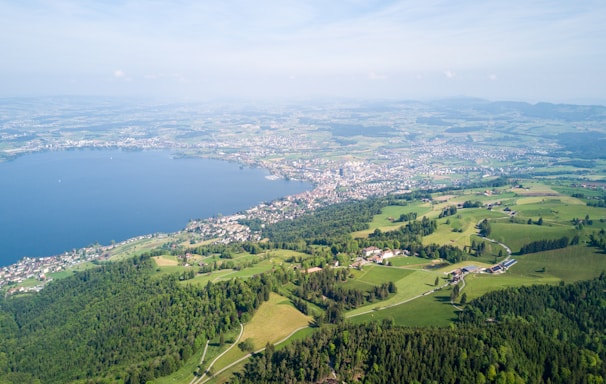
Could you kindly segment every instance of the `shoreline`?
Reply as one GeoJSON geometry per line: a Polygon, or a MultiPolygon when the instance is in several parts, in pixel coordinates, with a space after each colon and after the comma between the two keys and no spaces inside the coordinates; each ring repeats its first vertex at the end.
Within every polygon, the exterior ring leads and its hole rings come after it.
{"type": "MultiPolygon", "coordinates": [[[[16,261],[5,265],[0,265],[0,289],[12,282],[22,283],[13,278],[7,279],[7,275],[12,276],[14,271],[27,272],[26,278],[33,278],[32,273],[25,266],[33,264],[39,267],[50,267],[56,264],[57,260],[66,259],[65,263],[74,266],[83,262],[97,260],[103,257],[102,253],[115,248],[141,239],[162,236],[168,237],[186,233],[192,230],[192,223],[196,223],[197,227],[211,225],[222,227],[233,223],[228,218],[245,213],[249,217],[251,212],[258,211],[262,206],[266,210],[276,202],[281,202],[297,200],[297,194],[277,197],[268,203],[257,204],[236,212],[221,219],[221,223],[215,222],[217,213],[205,218],[182,223],[181,227],[173,232],[162,232],[146,233],[130,237],[111,245],[95,243],[96,244],[75,248],[69,248],[59,253],[36,256],[29,256],[25,255],[16,261]],[[75,255],[84,254],[91,255],[75,264],[75,255]],[[94,252],[99,250],[103,252],[94,252]]],[[[254,165],[241,163],[219,157],[196,156],[186,155],[168,148],[146,148],[128,149],[113,147],[96,148],[84,147],[79,147],[70,149],[58,149],[35,151],[20,154],[9,161],[12,161],[24,156],[53,152],[63,152],[79,150],[86,151],[96,150],[101,151],[117,151],[133,152],[146,151],[155,152],[164,151],[171,152],[171,159],[186,158],[190,159],[211,160],[238,164],[242,167],[259,168],[266,170],[269,174],[262,177],[268,180],[287,179],[272,173],[270,169],[262,167],[260,163],[254,165]]],[[[314,182],[302,180],[300,182],[309,183],[309,189],[301,193],[314,192],[317,187],[314,182]]],[[[42,271],[48,268],[36,268],[35,274],[46,274],[42,271]]],[[[224,241],[232,241],[229,237],[220,240],[224,241]]]]}

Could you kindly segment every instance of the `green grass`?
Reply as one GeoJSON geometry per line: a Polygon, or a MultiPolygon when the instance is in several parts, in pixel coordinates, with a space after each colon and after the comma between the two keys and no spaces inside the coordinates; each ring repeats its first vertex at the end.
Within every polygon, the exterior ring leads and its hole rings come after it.
{"type": "Polygon", "coordinates": [[[218,281],[227,277],[227,275],[231,275],[238,272],[230,269],[226,269],[224,270],[219,270],[204,274],[198,275],[193,279],[187,280],[183,282],[187,284],[202,285],[206,285],[209,281],[213,282],[218,281]]]}
{"type": "Polygon", "coordinates": [[[518,263],[513,266],[504,274],[495,275],[487,274],[473,274],[466,277],[466,286],[464,290],[468,295],[468,299],[478,297],[488,292],[513,286],[519,286],[537,284],[556,284],[562,281],[569,282],[594,278],[600,275],[601,271],[606,271],[606,254],[591,248],[581,245],[572,247],[515,257],[518,263]]]}
{"type": "Polygon", "coordinates": [[[268,252],[270,258],[274,263],[278,263],[283,262],[292,258],[300,258],[304,259],[309,257],[309,255],[304,253],[291,250],[276,249],[268,252]]]}
{"type": "MultiPolygon", "coordinates": [[[[289,299],[271,292],[269,301],[263,303],[250,321],[244,327],[244,331],[240,340],[241,342],[250,338],[253,342],[256,350],[263,348],[268,343],[277,343],[286,337],[296,329],[300,327],[306,327],[314,320],[309,316],[304,315],[293,307],[289,299]]],[[[231,349],[216,362],[213,367],[213,371],[218,371],[232,362],[244,357],[249,352],[244,352],[237,347],[231,349]]]]}
{"type": "MultiPolygon", "coordinates": [[[[203,346],[200,351],[199,351],[187,361],[182,368],[168,376],[157,378],[152,382],[155,384],[189,384],[194,377],[194,373],[197,369],[204,350],[203,346]]],[[[219,338],[217,337],[210,342],[202,367],[202,371],[207,367],[210,362],[214,360],[217,356],[231,345],[240,332],[240,327],[238,326],[226,333],[225,338],[226,341],[224,345],[218,345],[219,338]]]]}
{"type": "Polygon", "coordinates": [[[64,271],[49,273],[48,276],[56,280],[59,279],[65,278],[73,275],[74,273],[74,271],[70,270],[68,271],[64,271]]]}
{"type": "Polygon", "coordinates": [[[384,319],[389,319],[393,320],[395,324],[399,325],[416,327],[435,326],[447,326],[457,319],[457,311],[450,303],[450,290],[446,289],[429,295],[421,297],[410,302],[393,307],[350,318],[347,320],[356,323],[361,323],[373,321],[380,321],[384,319]]]}
{"type": "Polygon", "coordinates": [[[599,276],[602,271],[606,271],[606,254],[594,248],[578,245],[561,249],[524,255],[517,257],[518,263],[510,271],[511,275],[520,275],[527,276],[538,279],[549,277],[567,282],[590,279],[599,276]],[[537,272],[542,270],[545,268],[544,272],[537,272]]]}
{"type": "Polygon", "coordinates": [[[431,211],[431,207],[422,205],[419,203],[412,203],[405,206],[387,206],[383,208],[381,213],[374,216],[373,221],[369,225],[371,229],[389,227],[397,227],[404,224],[403,222],[393,222],[399,218],[401,214],[405,214],[413,212],[416,212],[419,219],[424,215],[431,211]],[[392,221],[388,218],[394,219],[392,221]]]}
{"type": "Polygon", "coordinates": [[[547,276],[540,280],[532,278],[528,276],[520,275],[515,275],[510,272],[519,266],[516,264],[507,273],[498,275],[484,274],[475,274],[469,275],[465,278],[466,284],[462,292],[466,293],[469,300],[484,295],[484,294],[492,291],[509,287],[513,287],[536,284],[557,284],[560,280],[556,278],[548,277],[547,276]]]}
{"type": "Polygon", "coordinates": [[[431,261],[427,259],[411,256],[410,257],[406,256],[395,256],[397,257],[389,258],[388,260],[392,266],[396,267],[409,266],[417,266],[421,267],[427,265],[431,263],[431,261]]]}
{"type": "Polygon", "coordinates": [[[393,281],[395,282],[411,274],[412,272],[408,270],[398,268],[386,267],[378,265],[370,265],[368,266],[364,266],[364,270],[360,274],[359,276],[356,276],[356,280],[368,283],[374,285],[379,285],[385,282],[393,281]]]}
{"type": "Polygon", "coordinates": [[[572,226],[551,226],[547,224],[542,225],[528,224],[521,224],[506,222],[499,222],[497,223],[491,223],[492,233],[490,237],[509,246],[514,253],[518,252],[523,245],[528,244],[534,241],[546,239],[556,239],[565,236],[571,238],[575,235],[576,231],[572,226]]]}
{"type": "MultiPolygon", "coordinates": [[[[221,373],[207,382],[210,384],[216,384],[225,383],[229,381],[232,375],[236,372],[241,372],[246,364],[249,360],[249,358],[240,363],[221,373]]],[[[280,350],[286,346],[292,344],[293,341],[297,340],[301,340],[309,337],[319,329],[317,328],[305,328],[300,330],[294,334],[286,341],[276,346],[276,350],[280,350]]]]}
{"type": "MultiPolygon", "coordinates": [[[[392,267],[373,267],[379,269],[375,272],[376,276],[380,276],[379,273],[388,269],[399,271],[401,278],[394,282],[397,288],[397,293],[391,295],[388,299],[374,302],[347,312],[346,315],[352,315],[390,305],[396,304],[422,294],[435,288],[434,286],[435,278],[444,276],[443,270],[408,270],[392,267]]],[[[361,282],[369,282],[362,277],[361,282]]],[[[389,279],[383,279],[382,282],[389,281],[389,279]]]]}
{"type": "Polygon", "coordinates": [[[477,234],[476,225],[482,220],[488,218],[488,219],[501,220],[507,216],[501,211],[495,210],[489,210],[482,208],[467,208],[465,209],[459,209],[455,215],[449,216],[438,220],[438,229],[432,234],[423,238],[423,244],[430,244],[434,243],[455,245],[462,248],[462,247],[470,245],[470,236],[477,234]],[[450,224],[445,223],[450,222],[450,224]]]}

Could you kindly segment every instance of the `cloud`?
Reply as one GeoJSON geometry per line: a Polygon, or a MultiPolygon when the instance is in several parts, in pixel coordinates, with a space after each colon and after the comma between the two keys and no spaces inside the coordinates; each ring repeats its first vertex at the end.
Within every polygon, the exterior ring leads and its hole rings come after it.
{"type": "Polygon", "coordinates": [[[450,79],[454,78],[456,75],[457,74],[449,69],[443,72],[444,76],[450,79]]]}
{"type": "Polygon", "coordinates": [[[127,78],[125,72],[123,70],[119,69],[118,69],[114,71],[114,77],[120,79],[125,79],[127,78]]]}
{"type": "MultiPolygon", "coordinates": [[[[450,79],[459,86],[458,93],[475,92],[488,81],[500,81],[498,93],[510,88],[525,97],[531,84],[523,76],[545,79],[547,85],[559,83],[561,72],[575,77],[568,89],[560,88],[565,96],[571,92],[600,94],[606,81],[603,71],[606,61],[604,45],[606,2],[595,0],[583,2],[480,2],[474,1],[452,2],[441,0],[422,2],[408,0],[323,2],[318,0],[297,0],[248,2],[243,0],[225,0],[221,2],[182,0],[175,2],[135,0],[117,1],[32,0],[27,2],[0,2],[0,14],[5,16],[0,28],[0,45],[6,48],[0,64],[0,81],[3,94],[28,91],[38,93],[39,87],[29,86],[32,76],[74,77],[78,79],[82,92],[94,92],[92,84],[104,90],[108,76],[116,84],[132,81],[131,88],[147,96],[149,87],[160,90],[178,83],[190,84],[192,93],[209,93],[225,89],[221,86],[203,88],[198,85],[240,78],[231,84],[234,92],[255,92],[260,78],[282,90],[281,83],[294,75],[309,93],[351,94],[364,95],[378,80],[382,91],[393,90],[394,94],[401,94],[404,82],[421,78],[427,82],[406,88],[410,92],[444,92],[442,83],[433,81],[437,78],[450,79]],[[328,85],[326,79],[347,79],[348,90],[340,83],[328,85]],[[584,81],[588,87],[578,87],[584,81]]],[[[535,85],[531,90],[551,97],[553,93],[535,85]]],[[[62,92],[49,86],[48,92],[62,92]]],[[[116,87],[116,92],[122,92],[125,87],[116,87]]]]}
{"type": "Polygon", "coordinates": [[[371,80],[375,81],[376,80],[383,80],[387,79],[387,76],[378,74],[376,72],[372,71],[369,74],[368,78],[371,80]]]}

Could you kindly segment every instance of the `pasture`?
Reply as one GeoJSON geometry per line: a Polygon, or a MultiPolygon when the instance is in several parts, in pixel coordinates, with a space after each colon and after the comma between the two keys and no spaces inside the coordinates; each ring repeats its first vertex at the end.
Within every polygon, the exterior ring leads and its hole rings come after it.
{"type": "MultiPolygon", "coordinates": [[[[244,325],[244,330],[240,342],[249,339],[254,343],[254,350],[258,350],[265,347],[267,343],[276,343],[285,338],[299,328],[305,327],[309,326],[313,319],[309,316],[304,315],[293,306],[289,299],[271,292],[269,301],[262,303],[250,322],[244,325]]],[[[213,367],[213,371],[218,371],[232,362],[246,355],[249,352],[243,352],[240,348],[236,347],[230,350],[217,361],[213,367]]]]}
{"type": "Polygon", "coordinates": [[[519,252],[520,248],[524,245],[538,240],[549,239],[549,240],[556,239],[566,236],[570,239],[576,234],[576,230],[571,226],[542,224],[544,225],[513,223],[500,221],[502,222],[491,223],[492,232],[490,237],[509,246],[513,253],[519,252]]]}
{"type": "Polygon", "coordinates": [[[157,256],[152,258],[155,263],[158,267],[174,266],[178,266],[178,262],[177,258],[173,256],[164,255],[162,256],[157,256]]]}
{"type": "Polygon", "coordinates": [[[346,316],[355,315],[370,310],[400,303],[422,294],[435,288],[434,283],[436,277],[443,277],[443,273],[436,270],[420,269],[409,270],[393,267],[372,266],[364,268],[375,268],[368,277],[364,275],[356,277],[357,281],[352,282],[351,285],[357,284],[359,288],[368,287],[371,285],[381,284],[383,282],[393,281],[397,288],[397,292],[389,296],[386,300],[378,301],[360,307],[347,312],[346,316]]]}
{"type": "Polygon", "coordinates": [[[444,327],[457,320],[457,310],[450,303],[450,289],[444,289],[429,295],[423,296],[409,302],[392,307],[375,311],[350,318],[346,320],[355,323],[362,323],[374,321],[381,321],[384,319],[393,320],[395,324],[399,325],[415,327],[434,326],[444,327]]]}

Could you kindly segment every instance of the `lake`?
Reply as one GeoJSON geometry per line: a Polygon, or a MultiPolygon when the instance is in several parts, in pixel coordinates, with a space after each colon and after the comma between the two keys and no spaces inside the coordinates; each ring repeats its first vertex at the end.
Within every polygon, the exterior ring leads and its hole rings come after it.
{"type": "Polygon", "coordinates": [[[312,184],[295,181],[266,179],[268,172],[262,169],[242,167],[238,164],[208,159],[174,158],[168,151],[76,150],[75,151],[49,152],[27,155],[10,162],[0,163],[0,266],[11,265],[25,256],[35,257],[56,255],[68,250],[84,247],[97,242],[104,245],[141,235],[160,232],[173,232],[183,229],[190,219],[207,218],[219,214],[228,215],[277,198],[310,190],[312,184]]]}

